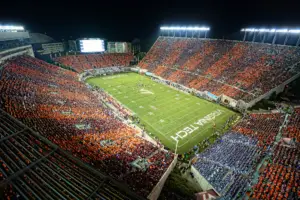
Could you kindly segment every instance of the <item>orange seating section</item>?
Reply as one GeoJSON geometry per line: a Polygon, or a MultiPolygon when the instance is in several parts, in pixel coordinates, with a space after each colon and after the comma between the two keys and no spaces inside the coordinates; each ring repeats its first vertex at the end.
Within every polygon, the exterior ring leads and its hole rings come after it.
{"type": "Polygon", "coordinates": [[[138,136],[136,130],[124,124],[115,118],[111,113],[85,85],[77,80],[77,74],[73,72],[46,63],[35,58],[22,56],[7,62],[5,66],[2,70],[0,82],[0,107],[10,114],[38,132],[63,149],[68,151],[85,162],[91,165],[114,178],[131,184],[133,190],[142,195],[147,196],[153,187],[159,180],[173,159],[173,154],[162,151],[151,143],[138,136]],[[136,172],[133,168],[130,163],[139,158],[146,158],[150,161],[149,168],[146,172],[140,171],[136,172]],[[108,144],[103,146],[103,142],[108,144]]]}
{"type": "Polygon", "coordinates": [[[299,48],[288,46],[281,46],[266,44],[221,40],[185,38],[159,37],[153,46],[144,58],[138,65],[166,79],[183,84],[188,87],[192,87],[199,90],[208,91],[218,96],[224,94],[237,100],[241,99],[248,102],[267,92],[271,89],[279,85],[299,72],[300,52],[299,48]],[[181,70],[191,72],[183,77],[176,74],[181,70]],[[167,70],[164,68],[171,68],[175,70],[167,70]],[[289,70],[292,66],[295,70],[289,70]]]}

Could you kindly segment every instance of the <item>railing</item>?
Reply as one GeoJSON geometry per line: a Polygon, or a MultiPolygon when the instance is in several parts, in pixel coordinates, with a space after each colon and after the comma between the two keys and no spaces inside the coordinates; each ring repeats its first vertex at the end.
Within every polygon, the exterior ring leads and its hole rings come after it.
{"type": "Polygon", "coordinates": [[[147,198],[151,200],[155,200],[158,199],[158,198],[165,183],[165,182],[167,179],[169,175],[173,170],[177,163],[178,154],[177,156],[176,154],[172,162],[166,171],[160,179],[158,183],[156,185],[152,190],[150,194],[149,194],[147,198]]]}
{"type": "MultiPolygon", "coordinates": [[[[0,188],[10,183],[15,187],[13,180],[21,178],[23,174],[35,167],[40,163],[45,160],[52,162],[47,158],[54,153],[58,153],[64,157],[70,160],[74,163],[74,166],[79,167],[89,173],[99,178],[99,182],[103,183],[107,183],[111,182],[114,186],[115,185],[119,192],[133,199],[139,200],[140,199],[144,199],[131,191],[128,187],[103,174],[97,170],[90,166],[82,162],[80,159],[76,158],[69,153],[61,149],[56,145],[51,142],[41,135],[25,125],[4,111],[4,110],[0,109],[0,116],[3,116],[8,119],[13,123],[17,125],[28,132],[27,134],[29,134],[39,139],[51,147],[52,151],[46,155],[43,156],[39,159],[27,166],[21,169],[14,174],[8,177],[4,180],[0,182],[0,188]]],[[[3,141],[6,140],[19,134],[23,134],[23,130],[16,133],[3,138],[2,137],[3,141]]],[[[102,189],[105,185],[100,183],[94,192],[90,194],[90,197],[97,191],[102,189]]],[[[1,193],[0,196],[1,198],[1,193]]]]}

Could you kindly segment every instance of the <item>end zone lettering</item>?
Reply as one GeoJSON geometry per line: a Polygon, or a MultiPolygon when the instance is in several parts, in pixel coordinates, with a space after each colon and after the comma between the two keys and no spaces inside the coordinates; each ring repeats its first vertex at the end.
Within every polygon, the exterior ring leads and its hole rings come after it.
{"type": "Polygon", "coordinates": [[[203,126],[213,120],[218,116],[222,114],[224,111],[218,109],[218,110],[215,111],[205,116],[204,118],[200,119],[192,124],[184,128],[176,133],[175,136],[171,136],[171,138],[175,140],[177,143],[179,138],[182,139],[194,132],[195,130],[199,129],[199,127],[203,126]]]}

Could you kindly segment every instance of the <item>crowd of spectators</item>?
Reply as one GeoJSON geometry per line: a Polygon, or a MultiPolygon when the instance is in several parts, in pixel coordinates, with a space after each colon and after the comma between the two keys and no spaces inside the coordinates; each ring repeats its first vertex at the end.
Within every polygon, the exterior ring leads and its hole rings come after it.
{"type": "Polygon", "coordinates": [[[244,116],[242,120],[212,145],[203,152],[197,155],[198,161],[193,165],[199,172],[214,188],[218,193],[222,195],[222,199],[231,199],[240,198],[249,189],[252,177],[256,171],[259,164],[268,153],[272,151],[276,136],[279,132],[280,128],[284,121],[284,114],[280,113],[254,113],[244,116]]]}
{"type": "Polygon", "coordinates": [[[44,136],[51,141],[102,172],[109,175],[118,180],[130,182],[131,189],[144,196],[147,196],[151,190],[157,183],[174,158],[173,154],[161,150],[149,142],[136,135],[137,131],[117,119],[110,109],[107,109],[94,93],[87,88],[84,83],[78,81],[77,73],[66,70],[31,57],[19,57],[7,62],[2,69],[0,84],[0,107],[10,114],[18,119],[44,136]],[[130,164],[137,159],[147,159],[148,167],[146,171],[141,171],[130,164]]]}
{"type": "Polygon", "coordinates": [[[233,199],[240,195],[244,194],[244,192],[249,185],[251,180],[249,177],[255,172],[255,168],[262,158],[262,149],[257,145],[257,140],[253,139],[249,137],[238,133],[232,132],[228,132],[218,141],[203,152],[197,155],[198,161],[193,165],[200,173],[214,188],[220,195],[221,193],[223,199],[233,199]]]}
{"type": "Polygon", "coordinates": [[[260,150],[255,147],[257,146],[249,146],[246,144],[244,144],[240,141],[236,142],[223,141],[221,139],[221,142],[218,142],[212,145],[204,152],[199,155],[200,158],[204,160],[210,161],[219,165],[230,169],[239,173],[246,174],[248,174],[253,171],[252,167],[257,161],[261,154],[260,150]]]}
{"type": "MultiPolygon", "coordinates": [[[[137,131],[121,122],[101,101],[107,102],[115,107],[126,117],[127,112],[109,96],[100,91],[94,92],[83,83],[78,81],[78,74],[27,56],[22,56],[6,62],[0,70],[0,107],[63,149],[102,172],[120,181],[124,182],[137,193],[146,197],[162,176],[174,158],[174,154],[162,150],[137,135],[137,131]],[[141,170],[131,163],[139,160],[144,162],[146,167],[141,170]]],[[[224,199],[234,199],[242,196],[249,187],[254,173],[258,164],[266,153],[274,152],[258,182],[253,188],[252,199],[293,199],[300,198],[299,182],[300,178],[300,151],[298,146],[293,148],[279,145],[274,146],[275,139],[285,119],[285,114],[279,113],[253,113],[244,116],[242,120],[216,142],[203,152],[197,155],[198,161],[193,165],[224,199]]],[[[29,134],[24,133],[5,140],[1,145],[0,152],[0,182],[45,156],[50,157],[31,171],[27,172],[15,183],[27,197],[37,198],[43,195],[50,199],[59,198],[58,194],[47,193],[47,179],[55,190],[62,190],[66,198],[85,198],[90,192],[96,189],[89,186],[94,179],[58,153],[51,153],[54,148],[29,134]],[[59,168],[59,174],[70,174],[63,178],[55,172],[59,168]],[[79,180],[83,180],[84,185],[79,185],[79,180]],[[76,195],[69,191],[77,191],[76,195]],[[65,182],[72,181],[71,185],[65,182]]],[[[182,68],[182,64],[174,67],[158,66],[145,62],[144,67],[150,68],[158,74],[173,80],[179,78],[187,84],[195,85],[199,88],[203,87],[211,81],[206,77],[198,75],[190,75],[199,77],[199,82],[194,79],[185,79],[192,71],[198,69],[194,61],[185,61],[194,66],[188,66],[189,72],[175,69],[182,68]]],[[[175,45],[169,40],[160,38],[154,45],[154,51],[159,42],[167,49],[168,45],[172,44],[172,51],[177,50],[172,58],[160,57],[169,65],[182,59],[181,54],[187,55],[192,54],[180,48],[194,48],[193,42],[183,41],[175,45]]],[[[283,129],[283,135],[299,141],[299,119],[300,111],[298,107],[289,118],[288,126],[283,129]]],[[[7,121],[0,116],[0,139],[4,139],[11,134],[18,132],[21,128],[17,125],[9,126],[7,121]]],[[[216,41],[204,40],[203,44],[199,41],[197,48],[207,47],[205,54],[210,55],[213,51],[226,43],[212,45],[216,41]]],[[[232,56],[223,49],[225,57],[219,55],[220,66],[229,62],[228,56],[237,62],[245,55],[232,56]]],[[[222,69],[218,67],[215,72],[213,64],[206,67],[206,71],[211,70],[209,76],[216,78],[220,78],[217,74],[225,71],[230,74],[230,69],[222,69]]],[[[233,42],[229,49],[235,52],[248,52],[247,47],[240,47],[246,44],[233,42]]],[[[5,190],[6,197],[19,196],[10,184],[5,190]]],[[[94,193],[101,200],[101,190],[94,193]]],[[[202,55],[194,55],[200,59],[207,59],[202,55]]],[[[215,82],[221,85],[221,78],[215,82]]],[[[290,58],[290,63],[294,62],[294,58],[290,58]]],[[[193,41],[198,39],[185,39],[193,41]]]]}
{"type": "Polygon", "coordinates": [[[225,168],[222,167],[209,161],[202,160],[198,162],[194,164],[194,165],[205,179],[220,193],[225,189],[227,185],[229,185],[231,181],[233,178],[233,174],[231,173],[229,173],[229,169],[225,168]]]}
{"type": "Polygon", "coordinates": [[[111,53],[107,54],[87,54],[75,55],[71,55],[55,58],[55,62],[56,61],[66,66],[69,66],[76,70],[79,73],[89,69],[106,67],[117,66],[129,66],[131,60],[132,62],[133,58],[133,55],[129,53],[111,53]]]}
{"type": "Polygon", "coordinates": [[[28,39],[23,39],[25,40],[18,40],[4,41],[0,41],[0,51],[6,50],[9,49],[18,47],[22,46],[29,45],[29,43],[28,39]]]}
{"type": "Polygon", "coordinates": [[[106,93],[103,89],[99,88],[94,88],[96,89],[93,89],[95,95],[99,97],[99,99],[107,104],[111,105],[115,108],[118,113],[118,115],[124,118],[124,119],[128,119],[131,114],[131,112],[127,109],[125,108],[118,102],[112,97],[106,93]]]}
{"type": "Polygon", "coordinates": [[[287,80],[299,72],[300,52],[298,47],[275,45],[234,41],[188,38],[159,37],[153,46],[144,58],[139,64],[139,66],[157,74],[162,77],[202,91],[208,91],[218,96],[224,94],[237,100],[241,99],[248,102],[265,93],[287,80]]]}
{"type": "Polygon", "coordinates": [[[285,115],[281,113],[259,113],[255,114],[250,114],[244,117],[237,125],[232,128],[232,130],[248,136],[254,139],[258,139],[258,146],[259,146],[263,147],[265,151],[266,150],[272,146],[275,140],[279,130],[284,120],[285,115]]]}
{"type": "Polygon", "coordinates": [[[253,186],[253,191],[251,197],[252,199],[263,200],[271,200],[276,199],[280,200],[285,199],[300,199],[300,156],[300,147],[292,148],[285,146],[277,145],[272,156],[272,157],[263,171],[260,175],[259,180],[257,184],[253,186]]]}
{"type": "Polygon", "coordinates": [[[294,139],[298,142],[300,142],[300,108],[295,108],[294,113],[290,116],[288,125],[284,130],[283,136],[286,137],[293,139],[294,139]]]}
{"type": "Polygon", "coordinates": [[[121,189],[109,183],[111,181],[105,181],[106,177],[100,174],[97,174],[84,166],[73,158],[63,152],[44,138],[41,137],[17,122],[7,114],[0,110],[0,136],[1,140],[0,155],[0,199],[85,199],[93,195],[93,199],[100,198],[129,199],[128,195],[124,195],[121,189]]]}

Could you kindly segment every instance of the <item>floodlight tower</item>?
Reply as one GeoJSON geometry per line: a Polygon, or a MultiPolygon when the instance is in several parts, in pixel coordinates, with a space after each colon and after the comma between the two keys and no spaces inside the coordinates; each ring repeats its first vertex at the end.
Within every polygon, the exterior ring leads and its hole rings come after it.
{"type": "Polygon", "coordinates": [[[9,31],[13,32],[20,31],[24,31],[24,27],[22,26],[7,25],[0,25],[0,30],[5,31],[9,31]]]}
{"type": "Polygon", "coordinates": [[[205,39],[207,36],[207,32],[211,29],[208,27],[179,27],[167,26],[164,26],[160,27],[160,35],[163,36],[167,33],[167,36],[170,37],[170,32],[173,33],[173,37],[176,37],[176,31],[180,32],[179,33],[179,37],[182,37],[182,34],[184,37],[188,37],[188,34],[190,31],[192,39],[195,35],[197,39],[198,38],[201,38],[201,32],[205,32],[204,37],[205,39]]]}
{"type": "Polygon", "coordinates": [[[250,33],[254,33],[253,35],[252,42],[256,42],[255,41],[257,34],[262,33],[264,34],[263,38],[261,42],[264,43],[266,38],[266,35],[269,33],[274,34],[272,41],[272,44],[275,44],[278,36],[280,34],[285,34],[286,36],[283,45],[286,45],[291,34],[298,34],[298,39],[296,45],[297,46],[299,46],[300,42],[300,29],[268,29],[260,28],[262,29],[250,28],[245,28],[240,30],[242,31],[240,32],[244,32],[244,36],[243,41],[245,41],[247,37],[247,33],[250,32],[250,33]]]}

